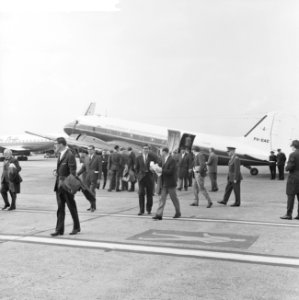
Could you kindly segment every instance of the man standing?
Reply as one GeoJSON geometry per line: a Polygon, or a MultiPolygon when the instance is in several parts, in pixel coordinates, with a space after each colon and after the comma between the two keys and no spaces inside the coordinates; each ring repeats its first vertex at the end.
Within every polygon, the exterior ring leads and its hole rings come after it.
{"type": "Polygon", "coordinates": [[[218,201],[218,203],[226,205],[229,199],[232,190],[234,190],[235,198],[235,202],[230,206],[234,207],[237,207],[241,205],[240,188],[241,180],[243,179],[240,170],[240,160],[238,156],[237,156],[235,152],[236,148],[234,147],[227,147],[228,152],[230,159],[228,165],[229,169],[228,171],[227,184],[225,189],[225,193],[222,201],[218,201]]]}
{"type": "Polygon", "coordinates": [[[270,176],[271,174],[270,179],[273,180],[276,178],[276,166],[277,158],[275,154],[274,155],[274,151],[271,151],[270,154],[269,158],[269,162],[270,176]]]}
{"type": "Polygon", "coordinates": [[[179,185],[178,190],[181,191],[184,184],[184,190],[187,191],[188,189],[188,184],[189,170],[191,167],[191,165],[190,156],[186,153],[185,148],[181,148],[181,152],[179,156],[178,165],[178,169],[179,185]]]}
{"type": "Polygon", "coordinates": [[[102,165],[103,181],[103,187],[101,188],[105,189],[106,184],[107,180],[108,166],[108,160],[109,156],[107,148],[106,150],[105,148],[102,152],[102,165]]]}
{"type": "Polygon", "coordinates": [[[211,192],[215,192],[218,191],[217,178],[217,171],[218,161],[218,157],[215,153],[215,152],[214,148],[209,148],[209,156],[207,164],[208,168],[208,173],[210,178],[211,184],[211,192]]]}
{"type": "Polygon", "coordinates": [[[157,157],[153,153],[149,152],[149,146],[144,144],[143,149],[143,153],[136,158],[136,172],[139,185],[139,204],[140,210],[138,215],[143,215],[145,211],[145,193],[147,198],[146,207],[147,214],[151,214],[152,207],[153,203],[154,179],[153,174],[150,169],[150,162],[152,161],[156,164],[158,161],[157,157]]]}
{"type": "MultiPolygon", "coordinates": [[[[88,146],[88,159],[85,164],[84,162],[83,164],[77,175],[79,176],[84,173],[86,174],[85,178],[85,182],[87,187],[87,189],[88,187],[96,200],[96,188],[100,186],[100,182],[102,171],[102,158],[95,153],[95,148],[93,145],[89,145],[91,146],[88,146]]],[[[97,202],[93,201],[91,203],[91,207],[87,209],[93,212],[96,210],[96,203],[97,202]]]]}
{"type": "Polygon", "coordinates": [[[9,149],[5,149],[3,154],[5,159],[3,166],[3,171],[1,179],[1,194],[3,198],[4,202],[4,207],[1,209],[4,210],[7,208],[11,211],[16,209],[16,204],[17,194],[20,193],[20,184],[22,180],[21,176],[19,174],[21,168],[17,159],[12,156],[12,151],[9,149]],[[8,198],[8,191],[11,196],[11,204],[9,203],[8,198]]]}
{"type": "Polygon", "coordinates": [[[175,159],[169,155],[169,149],[165,147],[162,150],[162,162],[163,160],[162,167],[162,190],[161,197],[159,201],[159,206],[157,210],[156,215],[152,219],[158,220],[162,220],[163,213],[166,202],[167,195],[169,194],[175,208],[175,214],[173,218],[177,218],[181,217],[180,204],[176,194],[177,171],[175,159]]]}
{"type": "Polygon", "coordinates": [[[136,158],[135,154],[132,149],[132,147],[129,147],[128,150],[129,155],[128,156],[128,170],[130,178],[131,186],[129,190],[130,192],[134,192],[135,190],[135,185],[136,181],[135,176],[135,170],[136,158]]]}
{"type": "MultiPolygon", "coordinates": [[[[297,200],[299,201],[299,142],[298,140],[294,140],[291,145],[293,151],[289,156],[288,163],[287,161],[286,171],[289,171],[289,175],[288,177],[286,189],[286,193],[288,198],[287,205],[287,212],[285,216],[281,217],[281,219],[286,219],[290,220],[292,219],[292,215],[294,204],[295,196],[297,196],[297,200]]],[[[298,206],[298,211],[297,215],[295,219],[299,220],[299,204],[298,206]]]]}
{"type": "Polygon", "coordinates": [[[279,176],[278,174],[278,179],[280,180],[284,180],[284,169],[286,161],[286,157],[284,153],[280,151],[282,150],[281,149],[277,149],[277,165],[279,176]]]}
{"type": "Polygon", "coordinates": [[[110,185],[108,191],[111,192],[114,188],[118,193],[120,190],[120,174],[122,162],[122,158],[120,153],[119,152],[119,147],[117,144],[114,148],[114,152],[111,154],[110,155],[108,161],[108,170],[110,173],[111,178],[110,181],[110,185]]]}
{"type": "Polygon", "coordinates": [[[50,235],[54,236],[63,235],[64,233],[65,208],[65,204],[67,204],[73,220],[73,229],[71,235],[77,234],[80,230],[80,224],[77,209],[76,203],[73,194],[66,190],[63,186],[64,180],[71,174],[75,176],[76,174],[76,161],[74,156],[70,149],[68,149],[65,138],[63,137],[58,137],[55,144],[56,150],[59,154],[57,162],[56,176],[56,180],[54,190],[56,193],[57,202],[58,206],[57,215],[57,221],[56,228],[55,232],[50,235]]]}
{"type": "Polygon", "coordinates": [[[193,146],[194,159],[193,164],[193,168],[195,179],[193,185],[193,190],[195,198],[193,203],[189,205],[194,206],[198,206],[199,201],[199,197],[198,195],[200,191],[203,194],[206,199],[208,203],[207,208],[210,208],[213,204],[207,191],[204,185],[204,180],[207,174],[206,160],[205,159],[204,154],[200,151],[201,149],[197,146],[193,146]]]}

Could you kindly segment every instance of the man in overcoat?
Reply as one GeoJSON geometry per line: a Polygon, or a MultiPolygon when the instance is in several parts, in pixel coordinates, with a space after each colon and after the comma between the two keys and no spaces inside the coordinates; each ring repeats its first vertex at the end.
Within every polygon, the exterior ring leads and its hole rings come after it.
{"type": "MultiPolygon", "coordinates": [[[[298,140],[294,140],[291,145],[293,151],[289,156],[287,164],[286,169],[289,173],[289,174],[286,187],[286,192],[288,200],[287,201],[287,212],[285,216],[281,217],[281,219],[286,219],[290,220],[292,219],[292,215],[294,204],[295,196],[297,196],[297,200],[299,201],[299,142],[298,140]]],[[[298,206],[298,211],[297,215],[295,219],[299,220],[299,204],[298,206]]]]}

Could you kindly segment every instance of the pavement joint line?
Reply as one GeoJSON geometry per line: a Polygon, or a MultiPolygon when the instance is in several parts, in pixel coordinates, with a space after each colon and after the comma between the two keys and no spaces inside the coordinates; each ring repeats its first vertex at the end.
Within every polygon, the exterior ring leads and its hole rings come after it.
{"type": "Polygon", "coordinates": [[[110,250],[126,252],[130,252],[144,254],[169,255],[170,256],[185,257],[203,259],[210,259],[246,263],[268,265],[284,267],[288,267],[299,268],[299,258],[295,257],[277,256],[264,255],[260,254],[227,252],[196,249],[187,249],[163,246],[143,245],[124,243],[109,242],[68,239],[51,238],[30,236],[8,235],[0,235],[0,240],[47,245],[60,246],[95,249],[110,250]]]}
{"type": "MultiPolygon", "coordinates": [[[[234,224],[257,225],[263,226],[284,227],[299,227],[299,221],[298,224],[282,223],[269,222],[251,221],[236,220],[230,219],[232,220],[226,219],[218,219],[206,218],[180,217],[182,218],[175,219],[175,221],[186,221],[199,222],[230,223],[234,224]]],[[[114,217],[135,218],[147,218],[151,219],[153,215],[148,215],[150,216],[145,215],[141,216],[128,214],[120,214],[118,213],[131,210],[137,208],[135,207],[126,209],[120,211],[108,213],[94,213],[94,217],[88,219],[83,221],[82,222],[108,216],[114,217]]],[[[41,212],[51,213],[57,211],[51,210],[43,210],[23,209],[19,209],[13,212],[15,213],[20,212],[32,212],[36,213],[41,212]]],[[[91,214],[90,212],[79,212],[79,215],[85,216],[91,214]]],[[[163,215],[163,220],[174,220],[173,217],[164,217],[163,215]]]]}

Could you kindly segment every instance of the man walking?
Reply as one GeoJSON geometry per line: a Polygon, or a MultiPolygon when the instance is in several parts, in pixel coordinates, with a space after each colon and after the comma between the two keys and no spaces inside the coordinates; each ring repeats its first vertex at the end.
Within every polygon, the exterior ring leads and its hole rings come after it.
{"type": "Polygon", "coordinates": [[[189,205],[194,206],[198,206],[199,204],[199,197],[198,195],[200,191],[206,199],[208,203],[207,208],[211,208],[213,204],[211,199],[204,185],[204,180],[207,174],[206,160],[205,159],[204,155],[201,151],[201,149],[197,146],[193,146],[194,159],[193,166],[194,175],[195,179],[193,185],[193,190],[195,198],[193,203],[189,205]]]}
{"type": "Polygon", "coordinates": [[[173,218],[177,218],[181,217],[180,205],[179,200],[176,194],[177,171],[175,159],[169,155],[169,149],[166,147],[162,149],[162,162],[163,160],[162,167],[162,188],[161,197],[159,201],[159,206],[157,210],[156,215],[152,218],[155,220],[162,220],[163,213],[166,202],[167,195],[169,194],[175,208],[175,214],[173,218]]]}
{"type": "MultiPolygon", "coordinates": [[[[292,218],[292,214],[294,205],[295,197],[296,195],[299,203],[299,142],[298,140],[294,140],[291,145],[293,151],[289,156],[288,163],[287,161],[286,171],[289,171],[289,175],[288,177],[286,189],[286,193],[288,198],[287,205],[287,212],[285,216],[281,217],[281,219],[286,219],[291,220],[292,218]]],[[[297,215],[294,219],[299,220],[299,205],[298,203],[297,215]]]]}
{"type": "Polygon", "coordinates": [[[2,210],[8,209],[10,211],[16,209],[16,204],[17,194],[20,193],[20,184],[22,180],[21,176],[19,174],[21,168],[17,159],[12,156],[12,151],[9,149],[5,149],[3,154],[5,159],[3,165],[3,172],[1,178],[1,194],[3,198],[4,202],[4,206],[2,210]],[[11,204],[9,203],[8,196],[9,191],[11,198],[11,204]]]}
{"type": "Polygon", "coordinates": [[[70,149],[68,149],[66,141],[64,137],[60,137],[56,139],[55,146],[56,150],[59,154],[57,162],[56,177],[55,185],[54,190],[56,193],[57,202],[58,206],[57,215],[57,221],[56,228],[55,232],[50,235],[54,236],[63,235],[64,233],[65,209],[65,204],[67,204],[73,220],[73,229],[71,235],[77,234],[80,230],[80,224],[77,209],[76,203],[73,194],[68,191],[64,188],[64,180],[71,174],[75,176],[76,174],[76,161],[74,156],[70,149]]]}
{"type": "Polygon", "coordinates": [[[228,165],[229,169],[228,171],[227,184],[225,189],[225,193],[222,201],[218,201],[218,203],[226,205],[229,199],[232,190],[234,190],[235,198],[235,202],[230,206],[235,207],[237,207],[241,205],[240,188],[241,180],[243,179],[240,170],[240,160],[238,156],[237,156],[235,152],[236,148],[234,147],[227,147],[228,153],[230,157],[230,159],[228,165]]]}
{"type": "Polygon", "coordinates": [[[153,174],[150,169],[150,162],[152,161],[157,164],[158,160],[157,157],[153,153],[149,152],[149,145],[143,145],[143,153],[136,158],[136,172],[139,185],[139,207],[140,209],[138,215],[143,215],[145,211],[145,193],[147,198],[146,207],[147,214],[151,214],[152,207],[153,203],[154,179],[153,174]]]}
{"type": "MultiPolygon", "coordinates": [[[[77,175],[79,176],[83,173],[84,173],[86,174],[85,179],[87,189],[88,187],[96,200],[96,188],[100,186],[100,182],[102,171],[102,160],[101,156],[97,155],[95,152],[95,148],[93,145],[89,145],[91,146],[88,146],[88,160],[84,163],[83,164],[77,175]]],[[[93,201],[91,203],[91,207],[86,210],[93,212],[96,210],[96,203],[97,202],[93,201]]]]}
{"type": "Polygon", "coordinates": [[[208,169],[208,173],[210,178],[211,184],[211,192],[215,192],[218,191],[217,178],[217,171],[218,161],[218,157],[215,153],[215,152],[214,148],[210,148],[209,151],[209,157],[207,163],[208,169]]]}
{"type": "Polygon", "coordinates": [[[277,149],[277,162],[278,174],[279,172],[278,177],[279,180],[284,180],[284,169],[286,161],[286,157],[284,153],[280,150],[282,149],[277,149]]]}

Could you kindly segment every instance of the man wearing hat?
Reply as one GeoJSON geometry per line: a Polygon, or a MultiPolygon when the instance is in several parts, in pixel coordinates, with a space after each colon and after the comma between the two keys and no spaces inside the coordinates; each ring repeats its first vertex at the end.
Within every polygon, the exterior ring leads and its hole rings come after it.
{"type": "Polygon", "coordinates": [[[284,169],[286,161],[286,157],[284,153],[280,150],[282,149],[277,149],[277,162],[278,174],[279,172],[278,177],[279,180],[284,180],[284,169]]]}
{"type": "Polygon", "coordinates": [[[204,180],[207,174],[207,169],[205,157],[201,150],[198,146],[193,146],[192,150],[193,150],[194,155],[193,168],[195,179],[193,185],[193,190],[195,198],[193,203],[189,205],[194,206],[198,206],[199,200],[199,199],[198,195],[199,191],[203,194],[206,199],[208,203],[207,208],[210,208],[213,204],[207,191],[204,185],[204,180]]]}
{"type": "Polygon", "coordinates": [[[59,137],[56,141],[55,146],[55,150],[59,153],[57,163],[57,168],[55,171],[56,176],[56,180],[54,190],[56,193],[57,202],[58,206],[57,215],[57,222],[55,232],[50,235],[54,236],[63,235],[64,233],[65,209],[65,204],[67,204],[73,220],[73,229],[71,235],[77,234],[80,230],[80,224],[77,209],[76,203],[73,194],[68,191],[63,187],[63,183],[66,178],[71,174],[76,176],[76,161],[74,156],[70,149],[68,149],[66,141],[64,137],[59,137]]]}
{"type": "Polygon", "coordinates": [[[228,201],[231,194],[232,190],[234,190],[235,198],[235,202],[230,206],[235,207],[237,207],[241,205],[240,188],[241,180],[243,179],[240,170],[240,160],[238,156],[237,156],[235,152],[236,148],[234,147],[227,147],[228,155],[229,153],[230,159],[228,165],[229,169],[228,171],[227,184],[225,189],[225,193],[222,201],[218,201],[218,203],[226,205],[228,201]]]}
{"type": "MultiPolygon", "coordinates": [[[[287,212],[285,216],[281,217],[281,219],[286,219],[290,220],[292,219],[292,215],[294,204],[295,197],[297,194],[297,199],[299,202],[299,142],[298,140],[294,140],[291,145],[293,151],[289,156],[288,163],[287,161],[286,171],[289,171],[289,175],[288,177],[286,189],[286,193],[288,198],[287,205],[287,212]]],[[[299,221],[299,204],[298,207],[298,212],[296,217],[294,218],[299,221]]]]}
{"type": "Polygon", "coordinates": [[[269,161],[269,167],[271,176],[271,180],[274,180],[276,177],[276,166],[277,158],[275,154],[274,155],[274,151],[272,151],[270,152],[269,161]]]}

